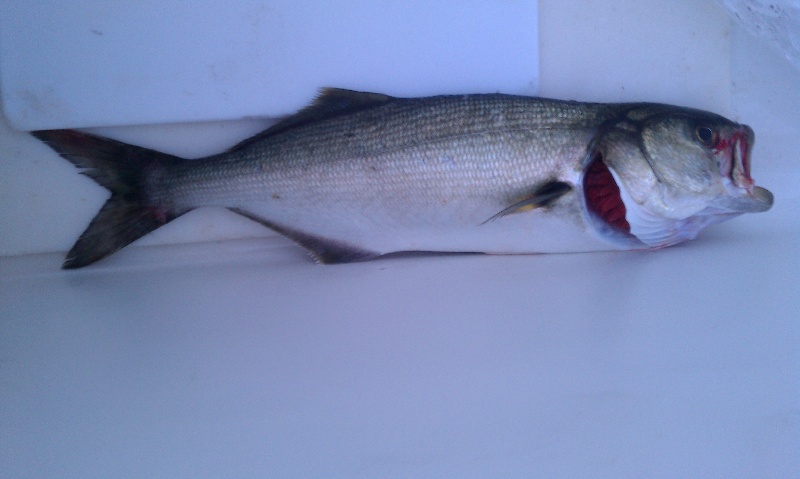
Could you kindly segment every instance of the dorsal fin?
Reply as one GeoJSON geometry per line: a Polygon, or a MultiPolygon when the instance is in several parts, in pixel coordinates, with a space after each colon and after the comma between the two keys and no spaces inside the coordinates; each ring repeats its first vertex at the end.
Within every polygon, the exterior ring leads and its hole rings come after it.
{"type": "Polygon", "coordinates": [[[310,119],[319,119],[334,116],[343,113],[379,105],[395,99],[395,97],[377,93],[363,92],[337,88],[332,88],[328,87],[322,89],[317,97],[311,104],[300,111],[295,117],[307,115],[313,117],[310,119]]]}
{"type": "Polygon", "coordinates": [[[228,152],[246,148],[255,142],[280,132],[309,123],[335,117],[344,114],[377,106],[386,103],[396,98],[378,93],[362,92],[336,88],[323,88],[313,102],[295,114],[280,121],[269,128],[239,143],[228,150],[228,152]]]}

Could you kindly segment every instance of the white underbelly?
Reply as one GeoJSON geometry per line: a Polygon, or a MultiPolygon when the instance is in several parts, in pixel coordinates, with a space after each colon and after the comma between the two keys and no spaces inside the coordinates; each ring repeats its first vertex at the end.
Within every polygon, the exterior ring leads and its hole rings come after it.
{"type": "Polygon", "coordinates": [[[443,231],[431,230],[410,231],[406,233],[397,231],[398,242],[390,242],[389,247],[399,250],[442,251],[464,251],[502,254],[586,252],[620,249],[616,244],[602,239],[582,225],[575,223],[567,219],[537,214],[531,212],[505,217],[485,224],[463,225],[443,231]]]}
{"type": "Polygon", "coordinates": [[[589,227],[575,204],[569,202],[559,208],[540,209],[508,215],[491,221],[485,221],[497,212],[482,205],[461,204],[458,208],[449,205],[420,213],[410,208],[406,211],[394,209],[386,210],[378,206],[361,206],[357,209],[334,205],[322,205],[318,208],[281,208],[273,202],[244,204],[239,207],[273,224],[319,238],[337,241],[379,254],[404,251],[471,252],[503,254],[584,252],[625,249],[623,245],[603,237],[589,227]]]}

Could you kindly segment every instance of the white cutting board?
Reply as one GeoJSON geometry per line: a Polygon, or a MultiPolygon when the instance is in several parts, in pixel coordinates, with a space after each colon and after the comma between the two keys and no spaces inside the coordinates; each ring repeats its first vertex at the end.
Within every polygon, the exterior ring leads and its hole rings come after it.
{"type": "Polygon", "coordinates": [[[500,91],[523,94],[535,94],[538,83],[537,1],[533,0],[494,1],[478,0],[387,0],[312,1],[308,0],[192,0],[127,1],[85,0],[80,2],[58,1],[3,0],[0,4],[0,84],[4,112],[13,127],[24,130],[217,120],[278,116],[293,112],[310,100],[321,86],[334,86],[404,95],[500,91]]]}

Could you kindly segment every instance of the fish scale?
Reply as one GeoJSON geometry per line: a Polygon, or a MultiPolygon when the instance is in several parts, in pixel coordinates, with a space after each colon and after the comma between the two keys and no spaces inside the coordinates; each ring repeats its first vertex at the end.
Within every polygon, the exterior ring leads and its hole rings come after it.
{"type": "Polygon", "coordinates": [[[327,88],[312,105],[222,153],[196,160],[188,160],[80,132],[58,129],[33,133],[112,192],[111,197],[69,253],[64,267],[81,267],[105,257],[152,230],[193,209],[208,206],[223,206],[276,230],[306,247],[319,262],[360,261],[396,251],[461,251],[495,253],[570,252],[661,247],[691,238],[705,226],[747,212],[765,211],[772,205],[772,193],[753,185],[749,171],[752,130],[711,113],[668,105],[583,103],[496,94],[404,98],[327,88]],[[711,136],[723,143],[709,144],[711,136]]]}

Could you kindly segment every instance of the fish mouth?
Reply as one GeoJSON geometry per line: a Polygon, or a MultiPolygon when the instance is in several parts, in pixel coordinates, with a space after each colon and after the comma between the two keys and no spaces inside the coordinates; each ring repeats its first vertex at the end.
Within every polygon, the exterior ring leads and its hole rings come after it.
{"type": "Polygon", "coordinates": [[[720,166],[720,173],[729,195],[726,201],[725,207],[732,212],[743,213],[768,211],[774,202],[774,197],[772,193],[764,188],[756,187],[751,175],[751,154],[755,136],[753,131],[748,125],[743,125],[727,138],[720,139],[714,149],[715,154],[721,157],[720,166]]]}
{"type": "Polygon", "coordinates": [[[733,134],[728,140],[721,140],[717,146],[717,152],[723,153],[725,161],[722,162],[721,174],[731,180],[735,186],[751,191],[754,186],[754,182],[751,176],[750,169],[750,156],[754,139],[754,132],[749,126],[743,125],[740,129],[733,134]]]}

